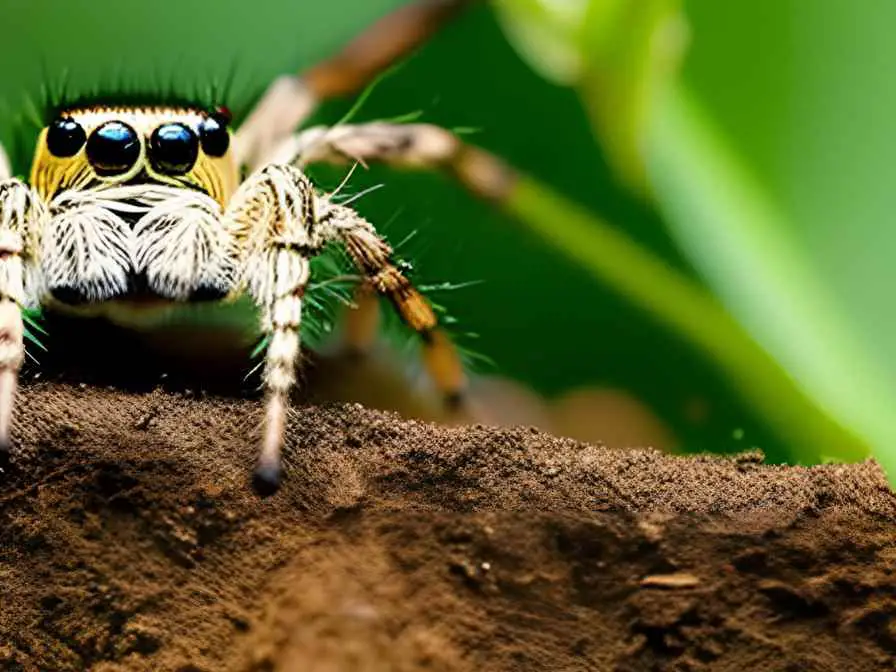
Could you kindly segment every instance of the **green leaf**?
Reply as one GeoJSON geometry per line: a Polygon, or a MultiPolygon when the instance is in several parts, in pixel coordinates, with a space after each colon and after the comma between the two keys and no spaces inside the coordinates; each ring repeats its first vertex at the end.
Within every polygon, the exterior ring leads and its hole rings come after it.
{"type": "MultiPolygon", "coordinates": [[[[693,95],[676,77],[687,31],[681,3],[670,0],[596,0],[564,4],[522,0],[504,0],[503,24],[517,47],[546,78],[575,87],[591,116],[593,126],[618,177],[652,198],[682,250],[724,305],[756,342],[788,372],[790,382],[744,366],[754,355],[734,342],[726,352],[718,347],[721,330],[709,327],[716,336],[700,343],[789,439],[795,460],[818,461],[821,454],[855,460],[872,446],[881,460],[896,464],[896,453],[889,459],[890,446],[896,445],[896,422],[889,411],[896,399],[896,385],[882,373],[880,361],[856,334],[826,277],[821,275],[790,214],[775,199],[783,190],[756,178],[739,152],[755,153],[754,146],[774,151],[807,126],[792,116],[765,114],[763,127],[753,123],[753,110],[769,108],[763,101],[791,100],[817,72],[840,68],[822,49],[800,52],[804,65],[809,53],[819,53],[820,68],[808,67],[801,81],[780,74],[795,48],[785,37],[812,24],[823,33],[838,33],[830,27],[851,25],[844,11],[824,2],[807,5],[762,2],[733,11],[697,1],[689,4],[700,17],[693,35],[704,71],[712,73],[712,85],[693,95]],[[714,100],[739,99],[725,109],[736,116],[739,143],[734,141],[700,107],[701,94],[714,100]],[[853,438],[842,444],[828,441],[816,430],[836,425],[853,438]],[[773,42],[757,54],[753,35],[761,32],[773,42]],[[824,25],[817,17],[819,5],[826,15],[838,14],[840,19],[824,25]],[[795,413],[801,402],[815,409],[810,420],[795,413]],[[539,66],[555,62],[557,53],[563,54],[564,69],[539,66]],[[559,6],[577,8],[561,18],[559,6]],[[773,123],[780,136],[767,137],[773,123]],[[752,95],[728,94],[747,88],[752,95]],[[764,32],[762,25],[780,26],[764,32]],[[822,454],[819,441],[829,446],[822,454]]],[[[682,295],[658,303],[655,299],[669,293],[653,279],[643,287],[650,309],[658,316],[667,310],[712,324],[713,314],[682,295]]],[[[843,100],[822,87],[806,110],[806,117],[843,100]]],[[[809,176],[820,176],[792,147],[787,162],[809,176]]],[[[588,255],[583,234],[567,252],[588,255]]],[[[605,278],[620,289],[626,282],[622,272],[605,278]]],[[[670,314],[665,316],[670,325],[687,332],[687,326],[670,314]]],[[[836,186],[829,179],[826,190],[813,198],[823,202],[836,186]]],[[[563,236],[565,227],[554,227],[551,236],[563,236]]],[[[884,33],[868,26],[867,32],[884,38],[884,33]]],[[[591,267],[608,266],[595,256],[591,267]]],[[[791,186],[805,181],[789,174],[791,186]]]]}
{"type": "Polygon", "coordinates": [[[547,0],[494,0],[493,6],[508,38],[514,46],[543,77],[567,85],[573,85],[580,79],[582,66],[582,55],[580,47],[583,20],[588,9],[589,0],[570,0],[560,3],[547,0]]]}
{"type": "Polygon", "coordinates": [[[679,0],[571,0],[567,2],[550,2],[546,0],[500,0],[497,5],[504,28],[512,42],[533,68],[556,83],[578,87],[597,133],[612,165],[622,179],[633,189],[643,193],[648,191],[645,172],[645,136],[656,97],[670,79],[674,77],[687,40],[687,27],[679,0]]]}
{"type": "MultiPolygon", "coordinates": [[[[878,449],[896,438],[896,423],[888,410],[893,401],[880,376],[830,300],[829,291],[807,263],[805,256],[788,233],[791,229],[783,213],[741,163],[697,103],[682,86],[670,94],[657,120],[651,143],[651,175],[661,205],[676,236],[731,310],[761,344],[775,355],[819,405],[878,449]],[[860,387],[854,385],[856,379],[864,381],[860,387]]],[[[807,460],[818,457],[820,445],[805,443],[797,448],[807,460]]],[[[847,459],[846,452],[833,447],[825,453],[847,459]]]]}
{"type": "Polygon", "coordinates": [[[748,402],[765,416],[794,449],[794,456],[838,455],[843,461],[867,458],[869,448],[865,440],[827,414],[826,409],[796,384],[772,357],[755,342],[710,294],[643,250],[612,226],[532,179],[522,178],[515,187],[506,207],[512,213],[560,251],[575,259],[598,279],[608,284],[634,304],[646,310],[666,327],[682,336],[703,350],[725,373],[748,402]]]}

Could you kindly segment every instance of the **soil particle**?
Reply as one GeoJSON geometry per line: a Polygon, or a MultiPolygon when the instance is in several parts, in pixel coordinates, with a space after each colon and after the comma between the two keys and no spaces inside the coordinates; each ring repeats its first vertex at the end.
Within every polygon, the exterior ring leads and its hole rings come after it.
{"type": "Polygon", "coordinates": [[[15,422],[14,465],[0,480],[0,670],[338,671],[500,670],[794,670],[892,670],[896,668],[896,501],[877,463],[806,468],[763,465],[755,455],[744,458],[674,458],[652,450],[610,450],[521,428],[441,427],[347,404],[303,407],[291,418],[285,487],[271,499],[259,500],[248,487],[262,412],[257,400],[36,382],[21,388],[15,422]]]}

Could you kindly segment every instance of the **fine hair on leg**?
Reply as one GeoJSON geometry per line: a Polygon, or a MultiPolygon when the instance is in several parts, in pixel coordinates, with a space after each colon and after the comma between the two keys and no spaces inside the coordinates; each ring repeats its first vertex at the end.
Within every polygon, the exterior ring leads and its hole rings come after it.
{"type": "Polygon", "coordinates": [[[262,331],[268,339],[263,377],[266,399],[266,407],[261,450],[252,483],[259,494],[270,495],[278,489],[281,477],[281,456],[289,411],[290,394],[296,383],[296,371],[300,358],[300,334],[303,297],[310,278],[310,260],[332,241],[342,244],[372,290],[389,299],[403,321],[421,338],[425,353],[424,359],[430,376],[445,397],[455,402],[461,399],[466,387],[465,373],[453,344],[439,329],[437,317],[428,302],[392,261],[392,249],[367,221],[347,206],[332,203],[326,196],[318,194],[304,173],[294,166],[271,164],[251,175],[237,191],[223,216],[224,227],[232,237],[237,252],[240,278],[234,289],[235,293],[247,291],[260,309],[262,331]]]}
{"type": "Polygon", "coordinates": [[[24,326],[21,312],[24,307],[32,305],[36,302],[34,296],[29,295],[33,287],[26,288],[26,260],[33,262],[36,234],[47,215],[41,200],[27,185],[15,178],[0,181],[0,470],[9,464],[10,456],[10,435],[12,414],[15,402],[18,374],[24,359],[24,326]]]}
{"type": "Polygon", "coordinates": [[[278,490],[281,477],[281,456],[289,410],[289,398],[296,381],[296,370],[300,357],[300,334],[303,298],[310,276],[310,258],[321,249],[315,240],[315,196],[312,184],[297,168],[272,165],[259,170],[244,182],[233,197],[224,215],[224,223],[235,241],[240,267],[240,278],[234,292],[248,291],[260,309],[261,331],[268,338],[263,375],[266,403],[261,452],[253,476],[253,486],[260,495],[269,496],[278,490]]]}
{"type": "Polygon", "coordinates": [[[392,248],[375,230],[371,224],[350,208],[324,201],[320,218],[322,235],[341,241],[354,263],[367,279],[367,285],[378,294],[387,298],[403,322],[420,337],[423,348],[423,359],[428,375],[451,409],[462,403],[467,385],[466,374],[456,348],[439,326],[437,317],[431,305],[394,262],[392,248]]]}

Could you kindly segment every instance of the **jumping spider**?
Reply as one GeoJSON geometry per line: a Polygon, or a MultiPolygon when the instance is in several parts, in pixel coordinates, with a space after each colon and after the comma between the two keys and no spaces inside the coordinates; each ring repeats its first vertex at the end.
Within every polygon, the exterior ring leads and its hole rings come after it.
{"type": "Polygon", "coordinates": [[[246,134],[232,133],[227,110],[188,105],[77,104],[62,108],[39,135],[28,182],[12,177],[0,147],[0,450],[8,451],[16,381],[24,357],[22,309],[36,308],[110,317],[121,323],[133,314],[184,302],[232,301],[247,293],[259,308],[262,332],[269,336],[262,379],[267,394],[263,439],[252,482],[259,494],[270,494],[279,487],[289,393],[295,384],[304,293],[309,282],[310,262],[329,242],[341,243],[371,290],[389,299],[404,322],[422,338],[427,371],[447,399],[459,400],[467,381],[455,349],[439,327],[431,306],[408,279],[389,245],[363,217],[317,190],[300,168],[310,159],[381,156],[387,160],[412,162],[444,149],[451,136],[434,127],[375,125],[292,131],[309,111],[289,108],[303,92],[301,78],[285,76],[273,84],[250,117],[246,134]]]}

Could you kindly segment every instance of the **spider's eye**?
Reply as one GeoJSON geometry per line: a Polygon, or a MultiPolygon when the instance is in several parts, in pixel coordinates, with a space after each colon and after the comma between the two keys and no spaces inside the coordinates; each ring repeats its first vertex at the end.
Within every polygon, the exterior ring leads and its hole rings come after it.
{"type": "Polygon", "coordinates": [[[87,141],[86,151],[88,160],[99,175],[104,176],[120,175],[129,171],[139,159],[141,151],[140,143],[136,131],[124,122],[110,121],[95,129],[87,141]]]}
{"type": "Polygon", "coordinates": [[[230,139],[227,127],[227,122],[225,117],[219,114],[212,114],[205,119],[200,125],[199,130],[203,150],[208,156],[215,157],[221,157],[225,155],[229,147],[230,139]]]}
{"type": "Polygon", "coordinates": [[[61,158],[71,157],[79,152],[86,142],[86,135],[84,129],[73,119],[67,117],[55,119],[48,128],[46,139],[47,148],[54,157],[61,158]]]}
{"type": "Polygon", "coordinates": [[[223,125],[228,126],[232,123],[232,114],[229,108],[225,106],[219,106],[215,109],[214,114],[219,120],[223,122],[223,125]]]}
{"type": "Polygon", "coordinates": [[[162,173],[169,175],[182,175],[187,173],[194,165],[198,156],[199,141],[195,133],[185,125],[178,123],[169,123],[158,127],[151,135],[149,148],[150,158],[153,168],[162,173]]]}

